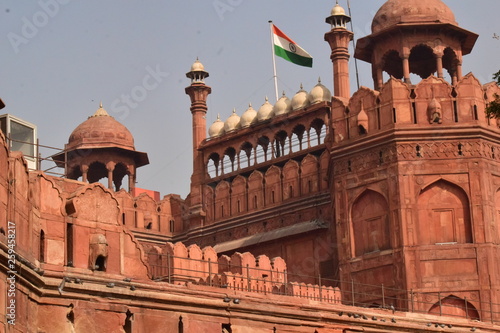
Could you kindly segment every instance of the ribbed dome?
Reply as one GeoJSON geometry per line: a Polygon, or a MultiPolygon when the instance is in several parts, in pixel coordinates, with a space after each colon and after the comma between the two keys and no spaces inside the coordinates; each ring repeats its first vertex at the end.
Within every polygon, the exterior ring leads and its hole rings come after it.
{"type": "Polygon", "coordinates": [[[278,116],[287,113],[291,111],[291,103],[290,99],[286,96],[284,92],[283,93],[282,97],[278,100],[274,106],[273,111],[274,116],[278,116]]]}
{"type": "Polygon", "coordinates": [[[71,134],[69,138],[67,148],[70,149],[89,149],[94,148],[117,147],[129,150],[135,150],[133,136],[127,128],[112,117],[103,109],[101,104],[100,108],[91,116],[77,127],[71,134]]]}
{"type": "Polygon", "coordinates": [[[218,113],[216,121],[210,126],[208,133],[210,137],[216,137],[221,135],[224,134],[224,122],[220,120],[220,116],[218,113]]]}
{"type": "Polygon", "coordinates": [[[303,88],[302,84],[301,83],[300,89],[294,96],[291,101],[291,104],[292,110],[296,110],[304,108],[308,106],[309,104],[308,93],[303,88]]]}
{"type": "Polygon", "coordinates": [[[457,25],[454,14],[449,7],[440,0],[388,0],[378,11],[375,16],[372,23],[372,33],[376,33],[380,31],[401,23],[418,23],[431,22],[448,23],[457,25]]]}
{"type": "Polygon", "coordinates": [[[330,90],[323,85],[321,84],[321,80],[319,79],[317,85],[313,88],[309,94],[309,100],[310,104],[314,104],[325,101],[331,101],[332,96],[330,90]]]}
{"type": "Polygon", "coordinates": [[[250,104],[249,103],[249,107],[242,115],[240,121],[240,125],[242,128],[247,127],[256,122],[257,120],[257,111],[253,109],[252,105],[250,104]]]}
{"type": "Polygon", "coordinates": [[[236,129],[240,128],[240,117],[236,114],[236,110],[234,109],[233,108],[233,112],[229,118],[225,121],[224,126],[224,130],[226,133],[236,129]]]}
{"type": "Polygon", "coordinates": [[[266,96],[265,102],[259,109],[258,113],[257,114],[257,119],[259,122],[262,121],[269,119],[273,117],[273,105],[270,103],[269,102],[267,97],[266,96]]]}

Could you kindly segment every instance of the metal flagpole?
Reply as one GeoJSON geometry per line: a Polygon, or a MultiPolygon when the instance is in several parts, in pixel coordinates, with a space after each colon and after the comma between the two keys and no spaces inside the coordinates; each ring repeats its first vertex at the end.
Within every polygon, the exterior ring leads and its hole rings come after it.
{"type": "MultiPolygon", "coordinates": [[[[357,86],[359,90],[360,87],[359,75],[358,68],[357,59],[355,58],[354,58],[356,74],[357,86]]],[[[351,26],[351,30],[354,34],[353,28],[352,13],[351,15],[350,1],[348,0],[347,1],[349,15],[351,18],[350,24],[351,26]]],[[[355,39],[353,38],[352,43],[353,43],[354,51],[356,48],[355,39]]]]}
{"type": "Polygon", "coordinates": [[[276,61],[274,47],[274,36],[273,27],[273,23],[270,19],[269,23],[270,25],[271,41],[273,60],[273,73],[276,98],[276,100],[277,102],[279,98],[278,89],[277,72],[276,65],[276,61]]]}

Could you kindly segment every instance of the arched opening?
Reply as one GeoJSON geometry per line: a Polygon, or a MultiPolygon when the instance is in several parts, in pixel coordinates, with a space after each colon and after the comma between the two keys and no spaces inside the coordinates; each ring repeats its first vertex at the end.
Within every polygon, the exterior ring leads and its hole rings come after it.
{"type": "Polygon", "coordinates": [[[457,74],[458,60],[456,53],[450,48],[446,48],[444,51],[442,59],[443,67],[443,68],[447,70],[452,80],[452,82],[455,82],[457,74]]]}
{"type": "Polygon", "coordinates": [[[477,310],[471,303],[466,300],[453,295],[451,295],[436,303],[430,308],[429,313],[433,314],[458,317],[467,318],[473,320],[480,320],[479,312],[477,310]]]}
{"type": "Polygon", "coordinates": [[[209,176],[212,178],[219,176],[219,172],[220,158],[218,154],[214,153],[212,153],[209,157],[207,165],[207,170],[206,170],[209,176]]]}
{"type": "Polygon", "coordinates": [[[122,185],[123,180],[126,175],[127,175],[128,169],[123,163],[118,163],[115,167],[113,171],[113,182],[115,187],[115,191],[119,191],[122,185]]]}
{"type": "Polygon", "coordinates": [[[436,59],[434,55],[433,51],[429,46],[425,45],[419,45],[414,47],[411,51],[409,59],[410,68],[410,72],[415,74],[424,79],[428,77],[437,71],[436,59]]]}
{"type": "Polygon", "coordinates": [[[275,148],[274,153],[276,158],[282,157],[283,156],[287,154],[288,150],[288,137],[286,132],[284,131],[279,131],[275,136],[274,144],[275,148]]]}
{"type": "Polygon", "coordinates": [[[222,162],[222,174],[225,174],[230,173],[235,171],[235,163],[236,152],[234,148],[230,147],[226,149],[222,162]]]}
{"type": "Polygon", "coordinates": [[[461,188],[453,184],[443,180],[439,180],[423,190],[419,196],[418,201],[418,220],[419,224],[418,231],[420,245],[428,245],[453,243],[473,243],[470,216],[469,201],[467,195],[461,188]]]}
{"type": "Polygon", "coordinates": [[[394,50],[392,50],[388,52],[383,56],[383,65],[382,70],[388,73],[388,75],[392,76],[397,79],[402,79],[403,77],[403,63],[401,58],[398,52],[394,50]]]}
{"type": "Polygon", "coordinates": [[[257,144],[257,154],[256,159],[257,157],[257,163],[261,163],[269,160],[273,158],[270,154],[269,144],[270,142],[269,138],[267,136],[263,136],[258,139],[257,144]]]}
{"type": "Polygon", "coordinates": [[[40,234],[39,253],[39,261],[41,262],[45,262],[45,234],[44,230],[40,230],[40,234]]]}
{"type": "Polygon", "coordinates": [[[102,255],[100,255],[96,258],[94,267],[96,271],[101,271],[105,272],[106,270],[106,257],[102,255]]]}
{"type": "Polygon", "coordinates": [[[309,131],[309,143],[310,147],[313,147],[319,145],[324,142],[324,139],[326,135],[326,127],[322,119],[316,119],[311,123],[309,131]]]}
{"type": "Polygon", "coordinates": [[[131,313],[129,309],[128,311],[127,309],[125,322],[123,326],[123,329],[125,333],[132,333],[133,331],[132,322],[133,324],[133,313],[131,313]]]}
{"type": "Polygon", "coordinates": [[[248,142],[244,142],[241,146],[240,148],[239,157],[239,168],[243,169],[244,168],[251,167],[254,163],[252,154],[253,150],[253,148],[252,144],[248,142]]]}
{"type": "Polygon", "coordinates": [[[305,131],[305,127],[302,125],[297,125],[293,130],[291,140],[291,149],[293,152],[297,152],[302,150],[303,148],[304,150],[303,142],[303,138],[305,131]]]}
{"type": "Polygon", "coordinates": [[[92,183],[99,182],[99,180],[103,178],[107,178],[108,174],[108,171],[106,167],[103,163],[99,162],[94,162],[90,164],[88,172],[88,179],[89,183],[92,183]]]}
{"type": "Polygon", "coordinates": [[[358,197],[354,203],[351,210],[354,247],[354,255],[359,256],[368,253],[386,250],[391,248],[390,236],[388,203],[382,195],[372,190],[366,190],[363,194],[358,197]]]}

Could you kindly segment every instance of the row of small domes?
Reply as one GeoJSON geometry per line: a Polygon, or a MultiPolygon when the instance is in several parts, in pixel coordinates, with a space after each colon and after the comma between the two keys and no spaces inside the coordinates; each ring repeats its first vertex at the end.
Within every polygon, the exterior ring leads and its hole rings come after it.
{"type": "Polygon", "coordinates": [[[303,89],[302,84],[300,89],[290,101],[283,91],[283,96],[273,105],[269,102],[267,96],[265,103],[256,111],[250,104],[248,109],[240,116],[237,115],[235,109],[229,118],[224,122],[218,116],[216,121],[210,127],[208,133],[210,137],[216,137],[240,128],[244,128],[256,123],[264,121],[280,115],[304,108],[310,105],[326,101],[330,101],[332,96],[330,91],[318,79],[318,83],[309,93],[303,89]]]}

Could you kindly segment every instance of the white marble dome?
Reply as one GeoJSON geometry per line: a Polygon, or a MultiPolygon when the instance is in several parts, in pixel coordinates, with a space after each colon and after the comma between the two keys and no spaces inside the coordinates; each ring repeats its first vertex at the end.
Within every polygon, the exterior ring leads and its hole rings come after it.
{"type": "Polygon", "coordinates": [[[294,96],[291,101],[291,106],[293,111],[307,107],[309,104],[308,93],[303,88],[302,84],[301,83],[300,89],[294,96]]]}
{"type": "Polygon", "coordinates": [[[235,130],[240,128],[240,117],[236,114],[236,110],[234,109],[233,108],[233,112],[229,118],[225,121],[224,125],[224,129],[225,133],[235,130]]]}
{"type": "Polygon", "coordinates": [[[254,109],[253,108],[251,104],[249,104],[249,108],[243,113],[240,119],[240,127],[245,128],[243,127],[247,127],[253,124],[257,121],[257,111],[254,109]]]}
{"type": "Polygon", "coordinates": [[[223,134],[224,134],[224,122],[220,120],[220,115],[218,114],[217,118],[210,127],[208,131],[209,136],[212,137],[217,137],[223,134]]]}
{"type": "Polygon", "coordinates": [[[309,100],[310,104],[314,104],[319,103],[325,101],[331,101],[332,96],[330,90],[323,85],[322,86],[321,81],[319,78],[318,83],[314,88],[313,86],[313,88],[309,94],[309,100]]]}
{"type": "Polygon", "coordinates": [[[291,111],[291,103],[290,99],[286,96],[284,92],[283,93],[282,97],[278,100],[274,106],[273,111],[274,116],[277,116],[288,113],[291,111]]]}
{"type": "Polygon", "coordinates": [[[259,109],[257,113],[257,119],[259,122],[262,121],[269,119],[273,117],[273,105],[270,103],[269,102],[267,97],[266,96],[265,102],[259,109]]]}

